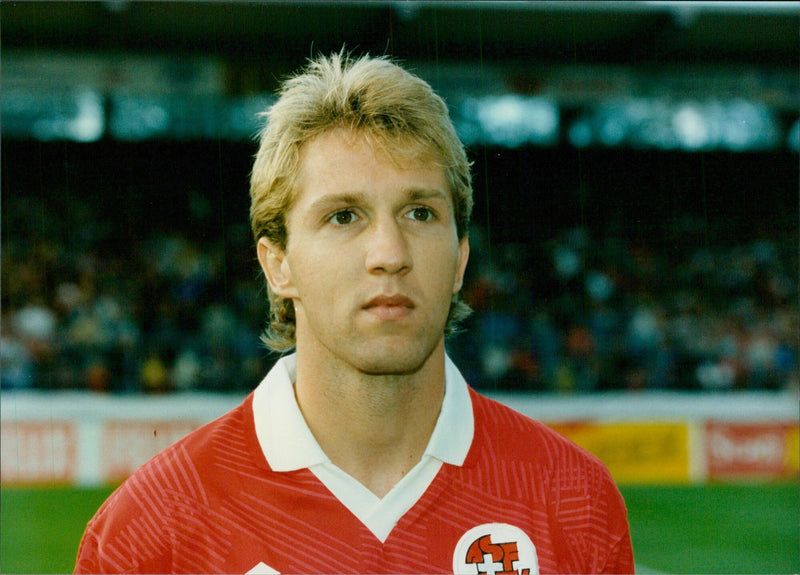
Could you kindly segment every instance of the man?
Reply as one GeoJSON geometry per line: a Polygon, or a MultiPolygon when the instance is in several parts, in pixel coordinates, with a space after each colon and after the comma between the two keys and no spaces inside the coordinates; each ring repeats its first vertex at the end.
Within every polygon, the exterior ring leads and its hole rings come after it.
{"type": "Polygon", "coordinates": [[[113,494],[89,524],[79,552],[77,572],[404,573],[478,573],[633,572],[633,561],[624,503],[608,473],[599,461],[542,425],[473,392],[445,353],[445,336],[469,310],[458,298],[469,253],[467,231],[472,202],[469,164],[442,101],[426,83],[384,58],[349,59],[340,54],[318,59],[284,85],[279,99],[268,113],[251,179],[251,221],[270,300],[270,324],[264,338],[271,348],[287,352],[241,406],[185,438],[146,464],[113,494]]]}

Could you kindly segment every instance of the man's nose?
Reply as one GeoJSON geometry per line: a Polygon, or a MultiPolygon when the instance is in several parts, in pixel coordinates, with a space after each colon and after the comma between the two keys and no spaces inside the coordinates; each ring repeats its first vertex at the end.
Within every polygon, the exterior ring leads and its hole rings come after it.
{"type": "Polygon", "coordinates": [[[411,269],[412,263],[408,243],[400,224],[394,217],[384,217],[374,222],[372,232],[369,236],[366,252],[366,268],[371,273],[387,273],[392,274],[403,273],[411,269]]]}

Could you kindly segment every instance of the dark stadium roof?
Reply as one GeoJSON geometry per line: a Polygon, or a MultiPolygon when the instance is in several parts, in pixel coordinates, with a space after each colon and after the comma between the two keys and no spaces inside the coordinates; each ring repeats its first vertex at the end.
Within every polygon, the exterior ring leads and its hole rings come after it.
{"type": "Polygon", "coordinates": [[[527,61],[531,59],[614,63],[702,61],[797,66],[800,2],[364,2],[149,2],[112,0],[101,2],[2,2],[2,46],[8,48],[205,52],[299,62],[312,52],[336,50],[343,45],[372,53],[387,53],[407,59],[472,61],[481,60],[527,61]]]}

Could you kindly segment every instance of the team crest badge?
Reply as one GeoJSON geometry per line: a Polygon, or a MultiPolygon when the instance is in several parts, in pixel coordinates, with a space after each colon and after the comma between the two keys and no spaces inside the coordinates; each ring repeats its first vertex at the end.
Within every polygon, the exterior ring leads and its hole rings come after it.
{"type": "Polygon", "coordinates": [[[538,560],[535,547],[526,533],[516,526],[499,523],[489,523],[472,528],[463,535],[456,546],[453,559],[453,574],[458,575],[539,575],[538,560]]]}

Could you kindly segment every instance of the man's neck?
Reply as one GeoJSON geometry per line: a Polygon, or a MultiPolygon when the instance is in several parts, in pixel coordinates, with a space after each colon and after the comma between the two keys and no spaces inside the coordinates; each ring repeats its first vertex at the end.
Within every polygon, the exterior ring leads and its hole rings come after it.
{"type": "Polygon", "coordinates": [[[309,427],[323,450],[335,465],[360,482],[377,496],[382,497],[420,461],[436,424],[444,397],[444,346],[436,350],[421,369],[413,374],[386,376],[368,375],[337,366],[335,370],[316,361],[305,365],[298,353],[298,374],[295,389],[298,404],[309,427]]]}

